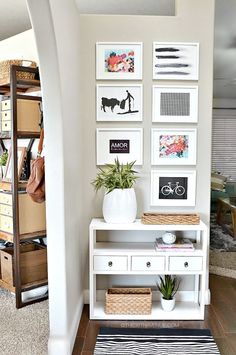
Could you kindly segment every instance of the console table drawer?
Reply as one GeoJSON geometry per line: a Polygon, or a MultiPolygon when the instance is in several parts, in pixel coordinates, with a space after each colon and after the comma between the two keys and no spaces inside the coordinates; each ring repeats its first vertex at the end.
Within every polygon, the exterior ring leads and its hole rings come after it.
{"type": "Polygon", "coordinates": [[[98,256],[94,256],[94,270],[97,271],[127,271],[127,269],[128,261],[127,256],[106,256],[100,255],[98,256]]]}
{"type": "Polygon", "coordinates": [[[165,266],[165,259],[164,257],[154,256],[132,256],[131,263],[131,270],[134,271],[157,271],[164,270],[165,266]]]}
{"type": "Polygon", "coordinates": [[[172,271],[201,271],[202,269],[202,257],[186,257],[182,256],[180,257],[170,257],[169,264],[169,270],[172,271]]]}

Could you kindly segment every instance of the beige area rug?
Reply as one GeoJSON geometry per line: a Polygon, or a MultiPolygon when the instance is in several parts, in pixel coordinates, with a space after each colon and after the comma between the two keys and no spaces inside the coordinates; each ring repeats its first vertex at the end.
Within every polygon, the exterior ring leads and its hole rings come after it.
{"type": "Polygon", "coordinates": [[[48,355],[47,347],[49,332],[49,322],[48,301],[40,302],[17,310],[15,307],[15,296],[9,292],[1,288],[0,289],[0,355],[48,355]]]}
{"type": "Polygon", "coordinates": [[[218,275],[223,276],[234,278],[236,279],[236,252],[221,251],[215,250],[211,250],[210,253],[210,273],[218,275]]]}

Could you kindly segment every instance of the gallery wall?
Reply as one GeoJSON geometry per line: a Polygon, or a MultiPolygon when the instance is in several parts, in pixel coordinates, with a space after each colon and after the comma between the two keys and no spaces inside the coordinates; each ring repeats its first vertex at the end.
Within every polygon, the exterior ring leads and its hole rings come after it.
{"type": "MultiPolygon", "coordinates": [[[[140,217],[143,211],[181,211],[198,212],[203,220],[208,224],[209,220],[210,196],[211,129],[212,107],[212,80],[213,58],[213,41],[214,1],[210,0],[204,2],[180,0],[177,4],[177,15],[173,17],[105,16],[85,15],[81,16],[81,104],[81,116],[83,120],[83,152],[84,158],[83,171],[84,201],[83,206],[85,217],[83,225],[83,233],[84,237],[83,246],[86,256],[88,251],[88,227],[92,217],[102,217],[102,206],[103,192],[95,193],[91,184],[97,173],[96,158],[96,139],[95,132],[97,128],[143,128],[143,166],[136,166],[141,175],[135,187],[138,204],[138,217],[140,217]],[[173,171],[186,170],[196,170],[196,201],[195,206],[173,206],[150,206],[150,187],[151,169],[155,167],[158,171],[167,170],[165,166],[151,166],[151,128],[176,128],[197,128],[197,157],[195,166],[180,166],[170,167],[173,171]],[[182,42],[199,43],[200,54],[199,65],[199,77],[198,81],[168,80],[152,80],[152,50],[153,42],[182,42]],[[96,80],[96,42],[143,42],[143,79],[135,81],[113,80],[96,80]],[[96,84],[143,84],[143,122],[96,122],[96,84]],[[190,123],[178,124],[152,123],[152,85],[163,85],[197,85],[199,90],[198,107],[198,120],[196,124],[190,123]]],[[[88,273],[85,279],[85,288],[87,288],[88,273]]]]}

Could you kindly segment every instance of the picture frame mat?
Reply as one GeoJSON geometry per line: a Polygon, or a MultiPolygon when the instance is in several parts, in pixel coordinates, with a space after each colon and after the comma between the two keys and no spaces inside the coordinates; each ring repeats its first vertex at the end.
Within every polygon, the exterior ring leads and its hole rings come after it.
{"type": "Polygon", "coordinates": [[[170,129],[172,128],[153,128],[151,132],[151,165],[196,165],[197,145],[197,129],[195,128],[188,129],[183,128],[183,129],[176,128],[170,129]],[[159,156],[160,150],[160,135],[177,135],[181,136],[188,135],[189,139],[188,154],[189,154],[188,158],[181,158],[175,157],[167,158],[162,158],[159,156]]]}
{"type": "Polygon", "coordinates": [[[173,170],[161,170],[161,171],[153,169],[151,172],[151,192],[150,205],[153,206],[174,206],[172,207],[179,206],[195,206],[196,194],[196,171],[194,170],[175,171],[173,170]],[[187,200],[173,199],[159,199],[159,177],[188,177],[187,200]]]}
{"type": "Polygon", "coordinates": [[[96,154],[97,158],[96,161],[97,165],[101,165],[110,164],[114,163],[115,157],[119,159],[120,163],[126,164],[128,162],[135,161],[135,165],[143,165],[143,128],[96,128],[96,154]],[[110,154],[109,149],[109,145],[111,140],[130,140],[130,153],[115,153],[110,154]]]}
{"type": "MultiPolygon", "coordinates": [[[[130,122],[138,122],[143,120],[143,88],[142,84],[96,84],[96,121],[105,122],[130,122]],[[134,99],[130,98],[131,104],[131,111],[135,111],[138,110],[138,112],[127,113],[129,101],[125,103],[124,112],[120,109],[121,101],[127,99],[127,95],[126,90],[130,92],[134,99]],[[113,103],[114,107],[112,113],[112,106],[105,106],[103,109],[102,100],[105,94],[107,96],[109,95],[108,99],[116,99],[120,101],[119,105],[115,102],[113,103]],[[103,110],[105,109],[106,111],[106,116],[103,110]]],[[[110,101],[107,105],[113,105],[110,101]]]]}

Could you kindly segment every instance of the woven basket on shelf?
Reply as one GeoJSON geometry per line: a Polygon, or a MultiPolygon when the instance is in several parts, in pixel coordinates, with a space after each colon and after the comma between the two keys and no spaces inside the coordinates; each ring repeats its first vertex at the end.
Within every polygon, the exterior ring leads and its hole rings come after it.
{"type": "Polygon", "coordinates": [[[198,214],[180,214],[168,213],[164,214],[158,213],[143,213],[143,214],[141,218],[141,222],[144,224],[165,224],[169,225],[174,224],[180,224],[195,225],[200,223],[200,218],[198,214]]]}
{"type": "Polygon", "coordinates": [[[152,306],[152,293],[150,288],[111,288],[107,290],[106,294],[105,313],[108,314],[150,314],[152,306]]]}
{"type": "MultiPolygon", "coordinates": [[[[37,67],[37,63],[30,60],[21,60],[16,59],[12,60],[8,60],[2,61],[0,63],[0,81],[3,81],[10,82],[10,69],[11,65],[24,66],[28,67],[35,68],[37,67]]],[[[33,80],[35,77],[35,73],[25,72],[17,71],[17,79],[29,80],[33,80]]]]}

